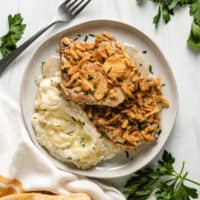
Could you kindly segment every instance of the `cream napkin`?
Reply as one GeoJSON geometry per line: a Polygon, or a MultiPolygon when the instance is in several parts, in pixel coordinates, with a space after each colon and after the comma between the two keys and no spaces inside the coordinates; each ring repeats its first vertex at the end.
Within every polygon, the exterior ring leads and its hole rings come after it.
{"type": "Polygon", "coordinates": [[[25,129],[22,122],[20,112],[16,105],[6,97],[2,95],[0,97],[0,175],[9,178],[15,178],[21,181],[25,190],[32,191],[40,190],[44,191],[50,191],[61,194],[65,194],[69,192],[84,192],[90,195],[93,199],[98,200],[125,200],[124,196],[116,189],[93,181],[86,178],[75,175],[74,174],[61,171],[54,167],[37,149],[31,142],[25,129]]]}

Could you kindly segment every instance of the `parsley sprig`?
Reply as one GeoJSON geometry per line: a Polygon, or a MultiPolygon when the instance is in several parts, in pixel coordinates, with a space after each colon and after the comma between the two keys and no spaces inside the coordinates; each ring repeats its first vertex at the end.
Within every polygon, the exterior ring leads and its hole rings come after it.
{"type": "Polygon", "coordinates": [[[170,152],[164,151],[162,159],[158,161],[157,167],[156,169],[149,167],[139,171],[128,181],[123,190],[124,194],[126,195],[128,200],[146,200],[153,194],[155,194],[157,200],[183,200],[198,199],[197,189],[193,188],[186,185],[185,182],[189,182],[198,186],[200,186],[200,183],[188,178],[188,172],[184,171],[185,163],[183,162],[180,172],[177,172],[174,168],[175,159],[170,152]]]}
{"type": "Polygon", "coordinates": [[[9,28],[8,32],[4,35],[0,37],[0,52],[4,58],[7,55],[16,48],[16,44],[21,38],[24,32],[26,26],[27,25],[23,24],[23,20],[22,16],[18,13],[13,16],[11,15],[8,16],[8,28],[9,28]]]}
{"type": "Polygon", "coordinates": [[[194,4],[191,4],[190,9],[190,15],[193,16],[193,21],[191,27],[191,29],[189,37],[187,41],[189,45],[193,47],[198,48],[200,49],[200,0],[197,0],[192,3],[194,4]]]}
{"type": "Polygon", "coordinates": [[[161,17],[165,23],[168,23],[173,15],[174,15],[174,11],[184,5],[193,3],[194,0],[153,0],[157,5],[158,3],[158,11],[156,15],[155,15],[153,19],[153,23],[155,24],[156,28],[158,27],[161,17]]]}
{"type": "MultiPolygon", "coordinates": [[[[187,40],[187,42],[190,47],[194,47],[198,49],[200,49],[200,0],[152,0],[157,6],[157,13],[153,18],[153,23],[157,29],[162,18],[166,25],[169,21],[170,21],[176,10],[177,10],[185,5],[190,7],[190,14],[193,18],[193,22],[192,22],[190,34],[187,40]]],[[[140,3],[144,1],[145,0],[136,0],[140,3]]]]}

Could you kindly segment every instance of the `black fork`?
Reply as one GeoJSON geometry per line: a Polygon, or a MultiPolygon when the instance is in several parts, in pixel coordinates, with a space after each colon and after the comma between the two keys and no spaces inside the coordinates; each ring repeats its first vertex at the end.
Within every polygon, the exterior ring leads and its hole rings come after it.
{"type": "Polygon", "coordinates": [[[65,0],[65,1],[61,3],[58,7],[57,12],[56,19],[48,25],[43,28],[36,33],[30,38],[4,58],[0,60],[0,74],[2,74],[2,73],[14,59],[18,57],[27,47],[46,31],[51,27],[56,24],[61,23],[66,23],[70,21],[75,17],[89,4],[91,0],[65,0]]]}

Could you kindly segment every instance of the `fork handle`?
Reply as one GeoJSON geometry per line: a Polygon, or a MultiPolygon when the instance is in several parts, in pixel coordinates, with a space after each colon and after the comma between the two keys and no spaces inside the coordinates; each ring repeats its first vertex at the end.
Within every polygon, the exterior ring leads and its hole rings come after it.
{"type": "Polygon", "coordinates": [[[2,74],[2,73],[14,59],[18,57],[25,49],[41,35],[51,27],[58,22],[56,21],[55,21],[51,23],[47,26],[43,28],[33,35],[31,38],[24,42],[24,43],[14,50],[4,58],[0,60],[0,74],[2,74]]]}

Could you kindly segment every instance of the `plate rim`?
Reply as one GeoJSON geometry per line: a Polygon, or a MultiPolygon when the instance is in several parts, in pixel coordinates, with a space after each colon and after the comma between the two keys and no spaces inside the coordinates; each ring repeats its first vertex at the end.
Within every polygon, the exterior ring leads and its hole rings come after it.
{"type": "MultiPolygon", "coordinates": [[[[169,138],[175,125],[177,117],[179,97],[177,83],[173,72],[169,62],[168,61],[164,53],[163,52],[154,40],[149,36],[134,26],[117,20],[103,19],[96,19],[94,20],[89,20],[79,23],[74,24],[67,27],[65,27],[61,30],[53,33],[49,36],[43,41],[40,42],[37,49],[34,49],[33,53],[30,56],[26,65],[25,69],[22,74],[22,78],[20,86],[20,98],[19,98],[21,114],[22,116],[22,120],[30,140],[34,145],[37,148],[30,135],[28,125],[26,122],[25,111],[23,105],[23,87],[25,83],[25,81],[26,75],[29,69],[33,58],[39,49],[45,44],[58,35],[64,35],[64,33],[70,30],[79,26],[84,26],[88,24],[99,23],[109,23],[121,25],[133,30],[139,34],[143,36],[142,37],[147,39],[153,46],[162,56],[162,58],[167,65],[174,85],[174,94],[176,101],[174,105],[175,109],[174,114],[174,119],[172,124],[169,130],[165,140],[155,153],[147,157],[149,158],[143,162],[142,166],[137,167],[134,171],[128,170],[126,171],[128,172],[122,172],[118,175],[113,176],[112,173],[109,175],[103,176],[101,175],[87,174],[87,171],[79,169],[76,171],[69,169],[64,170],[59,167],[54,163],[51,161],[57,169],[63,171],[67,171],[80,175],[96,178],[102,178],[106,179],[113,178],[118,178],[129,175],[132,173],[134,173],[147,165],[151,162],[153,161],[153,159],[157,157],[162,150],[169,138]]],[[[54,156],[49,155],[52,157],[54,156]]]]}

